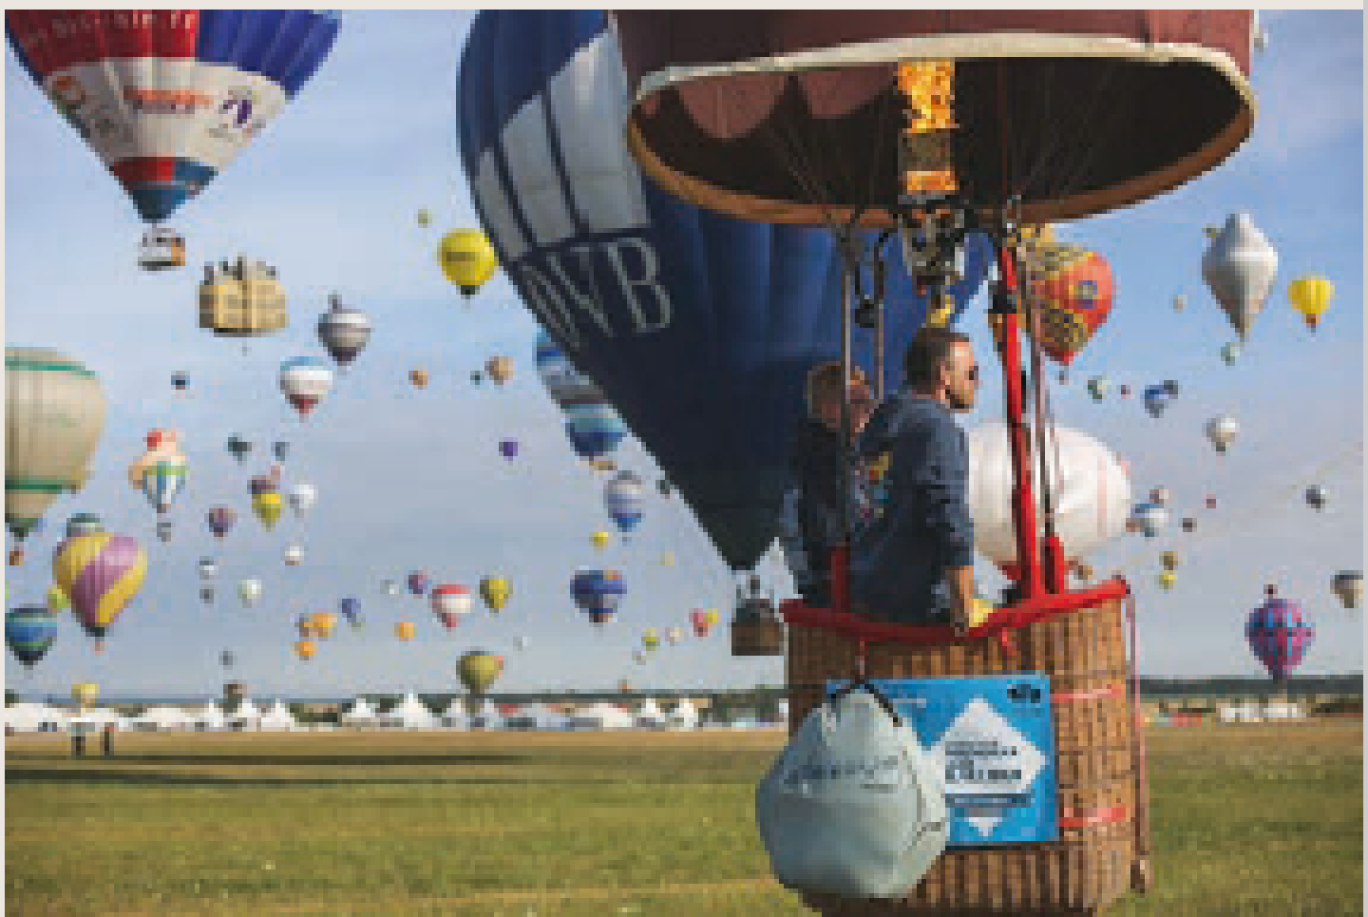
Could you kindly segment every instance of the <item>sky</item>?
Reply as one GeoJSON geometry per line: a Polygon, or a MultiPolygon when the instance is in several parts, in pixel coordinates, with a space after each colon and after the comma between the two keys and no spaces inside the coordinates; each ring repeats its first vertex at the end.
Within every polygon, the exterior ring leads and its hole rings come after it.
{"type": "MultiPolygon", "coordinates": [[[[5,344],[55,347],[98,371],[110,408],[86,490],[55,501],[24,565],[7,569],[8,606],[40,602],[51,578],[47,561],[69,514],[91,510],[148,548],[148,578],[98,655],[68,615],[51,652],[30,674],[7,656],[6,683],[22,693],[65,695],[73,682],[99,682],[106,696],[216,697],[224,680],[242,680],[255,697],[345,697],[357,692],[454,691],[460,653],[485,648],[508,659],[498,690],[702,687],[783,683],[783,660],[730,657],[731,576],[679,498],[651,495],[643,523],[628,541],[598,552],[589,536],[612,525],[602,508],[602,479],[576,461],[531,359],[537,325],[502,274],[466,303],[440,273],[435,252],[444,230],[478,227],[456,145],[455,79],[471,11],[346,12],[336,45],[318,74],[230,167],[170,222],[189,239],[186,270],[146,274],[135,266],[140,224],[122,190],[7,53],[5,65],[5,344]],[[275,265],[290,299],[291,327],[246,345],[197,329],[198,265],[243,254],[275,265]],[[313,325],[331,291],[372,316],[372,342],[305,424],[278,391],[277,365],[293,355],[323,355],[313,325]],[[124,477],[149,428],[179,429],[192,477],[172,510],[173,540],[156,540],[154,511],[124,477]],[[422,598],[385,596],[380,583],[420,568],[440,582],[474,585],[486,574],[509,578],[513,598],[497,617],[480,608],[445,633],[422,598]],[[247,478],[268,470],[271,442],[290,441],[285,483],[312,482],[320,494],[313,511],[266,532],[248,510],[247,478]],[[576,567],[599,564],[622,570],[629,590],[612,625],[596,630],[572,604],[567,587],[576,567]],[[339,627],[309,663],[294,658],[295,617],[358,597],[365,627],[339,627]],[[644,628],[688,627],[689,611],[717,607],[723,621],[709,637],[662,647],[645,666],[631,660],[644,628]],[[516,374],[504,387],[472,386],[468,375],[494,354],[512,357],[516,374]],[[233,504],[241,519],[221,545],[203,523],[208,506],[233,504]],[[218,559],[217,602],[199,602],[199,558],[218,559]],[[246,576],[263,581],[260,603],[243,608],[235,585],[246,576]],[[224,447],[234,432],[256,445],[240,466],[224,447]],[[516,461],[502,460],[496,445],[506,437],[522,444],[516,461]],[[177,397],[169,380],[177,369],[190,374],[189,394],[177,397]],[[395,621],[417,625],[413,642],[393,638],[395,621]],[[306,552],[297,568],[281,559],[290,543],[306,552]],[[423,391],[406,379],[414,367],[431,374],[423,391]],[[432,227],[418,226],[418,209],[431,210],[432,227]],[[236,654],[232,670],[219,665],[223,649],[236,654]]],[[[1253,137],[1223,164],[1179,189],[1134,207],[1061,227],[1061,236],[1106,255],[1118,284],[1112,315],[1050,397],[1059,424],[1090,433],[1129,461],[1137,500],[1158,484],[1173,492],[1172,525],[1157,539],[1126,535],[1089,558],[1099,575],[1123,570],[1137,595],[1140,674],[1159,677],[1262,676],[1244,641],[1244,619],[1273,582],[1314,620],[1318,633],[1300,674],[1361,672],[1364,647],[1359,612],[1342,609],[1328,587],[1335,571],[1362,568],[1363,12],[1262,12],[1270,44],[1252,63],[1259,110],[1253,137]],[[1200,278],[1205,228],[1245,210],[1280,252],[1279,280],[1236,365],[1225,366],[1218,352],[1235,335],[1200,278]],[[1337,298],[1314,335],[1286,302],[1286,282],[1314,270],[1334,281],[1337,298]],[[1181,396],[1158,421],[1145,414],[1138,392],[1167,378],[1181,382],[1181,396]],[[1228,455],[1218,456],[1202,434],[1206,420],[1227,412],[1243,429],[1228,455]],[[1155,581],[1163,549],[1181,554],[1177,586],[1164,592],[1155,581]],[[1107,375],[1114,392],[1097,403],[1082,388],[1089,376],[1107,375]],[[1318,514],[1301,497],[1312,482],[1326,487],[1330,503],[1318,514]],[[1189,514],[1199,521],[1191,535],[1177,526],[1189,514]]],[[[1000,381],[991,374],[967,427],[1001,419],[1000,381]]],[[[615,458],[651,482],[662,474],[642,446],[629,440],[615,458]]],[[[987,363],[990,342],[981,295],[963,322],[987,363]]],[[[760,569],[779,597],[791,596],[791,582],[773,552],[760,569]]],[[[1000,587],[1003,578],[980,556],[976,571],[985,590],[1000,587]]]]}

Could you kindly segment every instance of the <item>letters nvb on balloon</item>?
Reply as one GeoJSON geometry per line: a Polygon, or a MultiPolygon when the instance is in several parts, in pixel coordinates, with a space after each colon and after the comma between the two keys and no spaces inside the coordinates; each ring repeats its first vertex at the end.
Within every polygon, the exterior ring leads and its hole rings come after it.
{"type": "MultiPolygon", "coordinates": [[[[289,102],[327,57],[339,28],[333,13],[305,10],[28,10],[6,12],[6,32],[19,62],[123,186],[146,223],[161,223],[214,179],[289,102]]],[[[144,238],[148,244],[172,243],[173,263],[184,264],[183,251],[175,255],[176,234],[153,230],[144,238]]]]}
{"type": "MultiPolygon", "coordinates": [[[[482,11],[469,32],[458,85],[458,121],[464,169],[483,225],[521,299],[578,371],[589,377],[678,489],[726,562],[735,570],[753,567],[775,536],[792,432],[802,416],[804,376],[815,363],[839,357],[840,257],[827,231],[734,219],[677,199],[642,177],[622,139],[629,100],[621,55],[602,11],[482,11]]],[[[886,272],[887,338],[896,349],[924,324],[927,309],[900,265],[900,246],[888,239],[883,249],[896,265],[886,272]]],[[[977,236],[965,259],[964,280],[950,287],[957,311],[981,285],[989,246],[977,236]]],[[[859,331],[856,356],[870,367],[873,332],[859,331]]],[[[886,366],[888,388],[900,384],[900,367],[886,366]]],[[[864,272],[865,289],[874,292],[873,270],[864,272]]]]}

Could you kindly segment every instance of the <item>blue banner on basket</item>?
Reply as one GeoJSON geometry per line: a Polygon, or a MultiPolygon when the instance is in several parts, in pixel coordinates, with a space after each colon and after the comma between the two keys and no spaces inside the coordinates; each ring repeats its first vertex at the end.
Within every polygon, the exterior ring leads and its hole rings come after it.
{"type": "MultiPolygon", "coordinates": [[[[945,766],[946,802],[952,819],[948,846],[957,847],[1058,840],[1059,831],[1053,719],[1049,678],[1038,674],[1016,674],[1004,676],[933,679],[870,679],[914,728],[923,748],[945,766]]],[[[846,685],[846,681],[828,681],[828,695],[846,685]]]]}

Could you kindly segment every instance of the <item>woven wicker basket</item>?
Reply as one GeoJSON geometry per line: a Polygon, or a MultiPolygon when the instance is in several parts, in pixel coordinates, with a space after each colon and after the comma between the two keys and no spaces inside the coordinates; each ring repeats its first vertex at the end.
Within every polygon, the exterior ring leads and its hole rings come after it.
{"type": "MultiPolygon", "coordinates": [[[[936,915],[940,917],[1025,917],[1029,915],[1094,915],[1128,891],[1137,861],[1137,788],[1122,602],[1115,601],[1012,631],[1013,656],[994,638],[928,648],[886,643],[869,646],[866,675],[871,678],[929,678],[1035,672],[1050,676],[1053,695],[1060,819],[1094,823],[1079,827],[1061,827],[1059,841],[974,848],[949,848],[905,899],[860,900],[813,894],[803,896],[809,907],[832,917],[863,915],[936,915]]],[[[857,642],[845,636],[813,628],[789,626],[787,662],[791,733],[821,699],[827,680],[852,677],[857,642]]]]}
{"type": "Polygon", "coordinates": [[[769,621],[733,621],[730,626],[731,640],[731,652],[733,656],[783,656],[785,647],[784,624],[778,619],[769,621]]]}

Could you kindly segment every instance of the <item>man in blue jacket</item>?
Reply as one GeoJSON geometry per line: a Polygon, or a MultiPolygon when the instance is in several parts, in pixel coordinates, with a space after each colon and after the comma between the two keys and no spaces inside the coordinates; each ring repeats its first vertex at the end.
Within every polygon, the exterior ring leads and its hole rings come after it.
{"type": "Polygon", "coordinates": [[[882,482],[883,504],[853,544],[851,581],[854,610],[874,619],[902,623],[950,623],[961,629],[971,621],[975,600],[973,573],[973,525],[967,505],[968,455],[966,439],[951,413],[972,410],[977,400],[980,371],[968,335],[946,328],[922,329],[907,349],[904,360],[905,386],[878,408],[861,437],[860,453],[875,464],[887,464],[882,482]]]}

